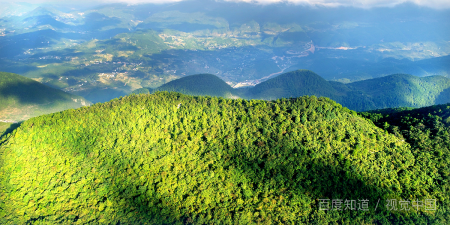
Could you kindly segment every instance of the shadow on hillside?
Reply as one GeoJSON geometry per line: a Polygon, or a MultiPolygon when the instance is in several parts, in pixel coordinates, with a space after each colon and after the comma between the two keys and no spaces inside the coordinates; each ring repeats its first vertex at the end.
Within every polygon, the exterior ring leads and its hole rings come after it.
{"type": "Polygon", "coordinates": [[[68,94],[62,91],[56,89],[50,88],[47,86],[38,82],[32,81],[26,82],[21,82],[13,84],[10,84],[0,90],[0,95],[4,98],[14,98],[16,102],[13,104],[42,104],[49,103],[57,101],[64,101],[71,100],[68,94]]]}
{"type": "MultiPolygon", "coordinates": [[[[295,176],[299,177],[302,174],[296,174],[292,178],[287,171],[288,165],[283,165],[273,169],[280,172],[267,175],[262,179],[255,177],[265,176],[258,172],[253,180],[254,186],[253,191],[260,191],[264,192],[264,188],[273,184],[279,185],[280,182],[287,181],[284,185],[277,186],[287,189],[282,191],[274,189],[275,193],[269,195],[288,196],[298,196],[298,199],[285,199],[289,202],[287,205],[297,204],[299,211],[307,211],[310,205],[314,211],[303,218],[303,222],[320,224],[335,221],[341,221],[345,219],[348,221],[359,220],[359,221],[370,218],[377,224],[387,224],[393,221],[400,222],[405,214],[387,210],[385,206],[386,202],[386,197],[390,192],[389,190],[368,184],[361,180],[347,176],[346,171],[337,169],[331,166],[317,165],[311,165],[309,172],[309,178],[297,180],[295,176]],[[328,211],[320,217],[316,216],[321,213],[319,212],[319,199],[330,199],[329,203],[330,209],[332,208],[331,199],[355,200],[354,210],[348,210],[329,212],[328,211]],[[358,204],[362,199],[369,200],[368,211],[358,210],[358,204]],[[304,183],[312,181],[309,186],[304,183]]],[[[123,196],[121,198],[126,200],[128,206],[135,209],[134,213],[134,219],[140,223],[151,221],[160,224],[189,223],[187,222],[196,220],[190,215],[182,214],[183,208],[173,202],[166,200],[171,198],[170,194],[162,195],[157,192],[153,192],[152,196],[161,196],[151,198],[146,201],[137,201],[138,197],[130,198],[123,196]]],[[[256,162],[246,162],[242,158],[230,163],[230,165],[243,165],[234,169],[235,173],[246,174],[251,174],[256,168],[250,164],[256,162]]],[[[231,215],[228,216],[235,220],[246,213],[244,208],[240,208],[235,210],[230,210],[231,215]]],[[[214,214],[223,202],[217,202],[216,209],[210,207],[203,211],[205,216],[209,214],[214,215],[214,214]]],[[[137,184],[127,186],[129,190],[135,190],[140,186],[137,184]]],[[[260,193],[259,200],[261,204],[264,198],[260,193]]],[[[226,215],[217,215],[217,218],[224,218],[226,215]]],[[[242,183],[236,183],[234,185],[241,186],[242,183]]],[[[122,190],[110,190],[115,191],[125,192],[122,190]]],[[[243,197],[244,202],[249,199],[243,197]]],[[[342,204],[342,210],[346,206],[342,204]]],[[[238,200],[234,198],[234,203],[238,200]]],[[[401,199],[399,196],[394,198],[401,199]]],[[[418,217],[413,214],[412,217],[418,217]]],[[[244,192],[243,188],[240,192],[244,192]]]]}
{"type": "MultiPolygon", "coordinates": [[[[317,161],[305,155],[304,170],[291,171],[298,166],[288,163],[269,165],[267,159],[252,160],[240,153],[230,157],[228,163],[224,160],[214,163],[213,167],[221,168],[225,171],[233,171],[233,174],[242,174],[242,180],[250,180],[253,185],[252,192],[258,196],[259,202],[263,204],[264,194],[268,194],[270,199],[280,200],[276,196],[285,196],[288,208],[295,205],[298,212],[309,212],[309,206],[313,210],[302,217],[304,223],[320,223],[359,221],[372,221],[376,224],[388,224],[393,222],[397,223],[405,221],[417,221],[418,215],[414,213],[407,214],[399,211],[389,211],[385,206],[387,197],[401,199],[400,195],[394,197],[392,187],[381,187],[368,183],[357,177],[358,175],[349,170],[341,170],[338,166],[328,165],[324,159],[317,161]],[[341,199],[355,200],[355,210],[331,211],[319,211],[319,199],[341,199]],[[368,211],[358,210],[358,201],[363,200],[369,200],[368,211]],[[375,212],[378,199],[380,201],[375,212]]],[[[118,193],[120,201],[123,202],[123,207],[117,217],[109,222],[113,224],[142,224],[146,223],[155,224],[186,224],[199,222],[193,211],[202,212],[205,217],[209,214],[214,218],[231,218],[236,222],[238,218],[247,214],[244,208],[230,206],[230,202],[223,202],[220,198],[213,206],[209,205],[202,209],[198,208],[190,209],[175,202],[176,196],[176,190],[173,194],[157,191],[161,184],[155,180],[146,187],[147,181],[139,181],[139,175],[133,176],[133,173],[127,172],[124,178],[122,174],[137,162],[132,156],[124,155],[111,150],[109,157],[114,159],[114,164],[94,167],[94,171],[114,171],[113,181],[103,183],[110,188],[104,193],[118,193]],[[111,188],[113,183],[122,183],[121,187],[111,188]],[[222,213],[225,206],[231,215],[222,213]]],[[[75,149],[81,149],[75,145],[70,148],[70,152],[63,152],[68,158],[81,153],[75,149]]],[[[84,149],[86,155],[85,162],[89,165],[98,165],[95,161],[96,159],[89,156],[89,151],[84,149]]],[[[105,204],[108,195],[97,195],[97,189],[92,189],[91,194],[105,204]]],[[[241,181],[232,184],[240,188],[241,193],[245,192],[241,181]]],[[[184,204],[192,193],[183,193],[182,201],[184,204]]],[[[254,198],[242,194],[241,198],[245,201],[254,198]]],[[[203,192],[199,184],[192,190],[203,192]]],[[[75,143],[83,142],[82,134],[75,143]]],[[[377,174],[373,174],[372,179],[376,179],[377,174]]],[[[233,182],[226,179],[223,183],[233,182]]],[[[232,202],[238,201],[236,196],[232,202]]],[[[76,223],[79,216],[74,219],[76,223]]],[[[204,205],[196,205],[201,208],[204,205]]],[[[343,210],[346,205],[342,204],[343,210]]]]}
{"type": "MultiPolygon", "coordinates": [[[[28,80],[30,81],[20,82],[8,85],[0,90],[0,95],[4,98],[13,98],[13,100],[8,100],[11,104],[16,106],[34,104],[38,104],[45,107],[59,103],[72,104],[77,104],[71,99],[76,97],[59,89],[58,83],[49,82],[44,84],[34,81],[28,80]]],[[[110,101],[112,99],[127,95],[127,91],[131,93],[131,87],[123,82],[121,81],[116,81],[114,85],[122,88],[117,90],[115,87],[95,87],[82,89],[78,92],[74,91],[72,94],[81,96],[93,103],[110,101]]],[[[70,78],[65,81],[70,85],[76,85],[80,82],[72,78],[70,78]]],[[[46,76],[55,78],[56,74],[46,74],[46,76]]],[[[71,71],[69,72],[76,73],[81,71],[71,71]]]]}
{"type": "Polygon", "coordinates": [[[0,133],[0,146],[7,140],[3,140],[1,139],[7,135],[7,134],[11,133],[16,129],[19,127],[22,122],[17,123],[10,124],[10,126],[5,130],[0,133]]]}

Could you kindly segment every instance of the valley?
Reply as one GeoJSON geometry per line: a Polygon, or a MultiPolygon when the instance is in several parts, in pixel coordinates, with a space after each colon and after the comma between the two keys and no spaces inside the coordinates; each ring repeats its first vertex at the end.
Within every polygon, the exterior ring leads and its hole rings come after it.
{"type": "MultiPolygon", "coordinates": [[[[16,73],[39,81],[48,85],[86,98],[92,102],[106,101],[129,93],[141,87],[155,88],[173,80],[189,75],[206,73],[218,76],[230,85],[237,88],[256,85],[285,72],[306,69],[314,71],[327,80],[347,83],[401,73],[423,76],[436,75],[449,76],[450,67],[439,59],[448,57],[450,49],[446,25],[437,23],[445,15],[440,13],[431,16],[427,10],[417,11],[423,16],[415,18],[407,15],[392,15],[388,11],[378,14],[369,10],[367,17],[356,20],[333,20],[329,17],[339,13],[334,10],[327,12],[323,9],[317,9],[313,15],[306,6],[293,7],[308,14],[309,19],[300,18],[289,9],[285,8],[289,22],[281,17],[276,17],[277,12],[267,20],[260,18],[260,11],[268,7],[256,8],[250,5],[245,6],[251,14],[231,17],[225,13],[226,9],[233,6],[226,3],[213,3],[209,9],[198,8],[193,11],[185,10],[180,2],[163,9],[150,4],[141,9],[134,5],[106,5],[94,10],[65,10],[48,7],[38,7],[27,12],[18,10],[0,21],[0,27],[4,35],[0,39],[0,63],[1,71],[16,73]]],[[[356,10],[349,10],[349,15],[358,14],[356,10]]],[[[25,11],[33,6],[22,6],[25,11]]]]}

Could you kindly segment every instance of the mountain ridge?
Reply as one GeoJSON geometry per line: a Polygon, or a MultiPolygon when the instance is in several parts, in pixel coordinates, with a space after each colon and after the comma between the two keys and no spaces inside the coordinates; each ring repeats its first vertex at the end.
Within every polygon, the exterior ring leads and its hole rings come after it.
{"type": "Polygon", "coordinates": [[[407,107],[422,107],[437,104],[442,104],[450,102],[450,79],[439,75],[424,77],[418,77],[407,74],[394,74],[383,77],[370,79],[346,84],[334,81],[327,81],[314,72],[307,70],[298,70],[285,73],[260,83],[253,87],[238,89],[233,89],[222,80],[214,75],[208,74],[187,76],[167,83],[158,88],[147,91],[137,90],[133,93],[152,93],[156,91],[171,91],[194,95],[205,95],[223,97],[227,97],[224,91],[225,90],[234,96],[249,99],[254,99],[275,100],[281,98],[287,98],[298,97],[306,95],[314,95],[318,97],[327,97],[332,99],[350,109],[358,111],[364,111],[384,108],[407,107]],[[202,89],[203,83],[213,84],[214,88],[209,88],[207,94],[203,94],[202,89]]]}
{"type": "Polygon", "coordinates": [[[257,98],[267,99],[271,99],[269,100],[280,98],[280,96],[285,97],[297,97],[305,95],[312,95],[328,97],[334,97],[334,95],[337,95],[336,90],[324,79],[315,73],[311,71],[307,70],[297,70],[290,72],[284,73],[278,76],[268,80],[260,83],[249,89],[250,93],[249,97],[254,96],[257,98]],[[279,95],[271,96],[266,95],[272,92],[276,92],[279,91],[279,95]]]}

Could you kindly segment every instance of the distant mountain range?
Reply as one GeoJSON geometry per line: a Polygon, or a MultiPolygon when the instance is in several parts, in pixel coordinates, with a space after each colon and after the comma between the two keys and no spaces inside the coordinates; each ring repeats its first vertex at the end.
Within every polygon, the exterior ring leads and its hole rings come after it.
{"type": "Polygon", "coordinates": [[[441,75],[450,78],[450,41],[450,25],[448,21],[449,9],[435,10],[411,4],[401,4],[394,7],[365,9],[350,7],[313,7],[306,5],[293,5],[287,2],[263,5],[210,0],[192,0],[159,4],[104,4],[96,5],[95,1],[89,4],[48,4],[6,3],[0,5],[0,71],[15,73],[31,78],[38,78],[43,83],[83,97],[92,102],[104,102],[129,93],[138,88],[147,87],[156,88],[167,82],[184,77],[188,74],[214,74],[231,85],[241,86],[258,83],[263,78],[284,72],[307,69],[315,72],[325,79],[346,83],[381,77],[392,74],[409,74],[417,76],[441,75]]]}
{"type": "Polygon", "coordinates": [[[0,120],[9,122],[25,120],[32,117],[64,110],[72,108],[78,108],[84,106],[88,106],[92,103],[82,97],[70,94],[50,87],[28,78],[12,73],[0,72],[0,120]]]}
{"type": "Polygon", "coordinates": [[[227,98],[234,97],[239,97],[247,99],[258,99],[273,100],[281,98],[287,98],[311,95],[327,97],[337,102],[350,109],[358,111],[364,111],[384,108],[405,107],[420,107],[438,104],[442,104],[450,102],[450,79],[442,76],[417,77],[412,75],[404,74],[395,74],[379,78],[365,80],[346,84],[333,81],[327,81],[312,71],[306,70],[297,70],[280,75],[250,88],[234,89],[216,76],[208,74],[195,75],[189,76],[172,81],[155,89],[147,88],[137,89],[132,93],[152,93],[156,91],[161,91],[178,92],[191,95],[199,95],[218,96],[227,98]]]}

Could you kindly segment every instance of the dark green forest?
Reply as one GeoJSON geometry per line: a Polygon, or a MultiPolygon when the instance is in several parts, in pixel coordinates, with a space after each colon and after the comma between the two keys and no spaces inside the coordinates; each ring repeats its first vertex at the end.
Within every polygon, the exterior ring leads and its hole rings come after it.
{"type": "Polygon", "coordinates": [[[449,196],[449,123],[450,105],[441,105],[427,108],[356,113],[327,98],[310,96],[269,101],[187,96],[179,93],[157,92],[153,94],[130,95],[108,102],[31,118],[0,140],[0,224],[83,223],[134,224],[275,224],[325,223],[340,224],[444,224],[450,222],[449,196]],[[341,210],[322,210],[321,199],[353,200],[358,204],[354,210],[346,209],[343,202],[341,210]],[[386,202],[393,199],[409,204],[407,210],[389,208],[386,202]],[[430,210],[426,203],[435,199],[435,209],[430,210]],[[362,208],[361,201],[368,203],[362,208]]]}

